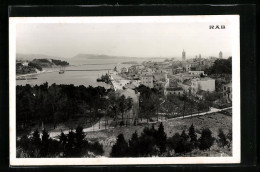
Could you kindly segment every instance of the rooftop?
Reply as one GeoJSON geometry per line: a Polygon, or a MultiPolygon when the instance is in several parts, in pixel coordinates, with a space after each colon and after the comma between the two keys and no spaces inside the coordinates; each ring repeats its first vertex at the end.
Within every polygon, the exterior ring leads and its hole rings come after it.
{"type": "Polygon", "coordinates": [[[193,81],[201,81],[214,80],[214,79],[207,77],[198,77],[200,78],[195,78],[191,80],[193,81]]]}
{"type": "Polygon", "coordinates": [[[145,74],[141,75],[141,77],[153,77],[153,75],[149,74],[145,74]]]}
{"type": "Polygon", "coordinates": [[[165,89],[168,91],[181,91],[183,89],[180,87],[169,87],[165,89]]]}

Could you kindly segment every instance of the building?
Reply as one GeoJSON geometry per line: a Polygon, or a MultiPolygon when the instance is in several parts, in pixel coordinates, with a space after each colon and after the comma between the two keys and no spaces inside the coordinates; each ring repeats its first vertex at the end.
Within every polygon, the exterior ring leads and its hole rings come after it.
{"type": "Polygon", "coordinates": [[[223,55],[222,51],[220,51],[219,54],[219,58],[222,59],[223,55]]]}
{"type": "Polygon", "coordinates": [[[121,73],[127,73],[128,71],[129,70],[125,67],[124,67],[122,68],[121,69],[121,73]]]}
{"type": "Polygon", "coordinates": [[[146,75],[141,75],[140,79],[141,77],[141,81],[140,84],[144,85],[150,88],[153,88],[154,86],[153,82],[154,80],[153,75],[148,75],[144,74],[146,75]]]}
{"type": "Polygon", "coordinates": [[[148,74],[146,75],[151,75],[153,72],[153,70],[149,68],[144,68],[146,69],[141,69],[141,73],[140,71],[141,75],[148,74]]]}
{"type": "Polygon", "coordinates": [[[170,88],[165,88],[164,93],[165,96],[170,95],[183,95],[184,92],[182,88],[180,87],[168,87],[170,88]]]}
{"type": "Polygon", "coordinates": [[[172,68],[168,67],[169,68],[164,68],[164,72],[165,70],[168,74],[172,75],[173,73],[173,72],[172,68]]]}
{"type": "Polygon", "coordinates": [[[232,102],[232,82],[231,82],[227,84],[224,84],[222,87],[223,96],[227,101],[228,102],[232,102]]]}
{"type": "Polygon", "coordinates": [[[204,71],[189,71],[189,74],[194,75],[202,75],[200,74],[204,75],[204,71]]]}
{"type": "Polygon", "coordinates": [[[24,66],[28,66],[28,62],[26,61],[21,64],[24,66]]]}
{"type": "Polygon", "coordinates": [[[183,49],[182,56],[182,61],[185,61],[186,59],[186,53],[183,49]]]}
{"type": "Polygon", "coordinates": [[[177,84],[179,88],[180,86],[183,90],[185,92],[189,94],[191,93],[191,81],[190,80],[186,80],[183,82],[178,82],[177,84]]]}
{"type": "Polygon", "coordinates": [[[157,72],[153,74],[154,78],[154,80],[159,81],[166,81],[168,79],[167,74],[166,72],[158,73],[157,72]]]}
{"type": "Polygon", "coordinates": [[[207,77],[199,77],[201,78],[197,78],[191,79],[191,93],[194,94],[195,94],[200,90],[211,92],[215,91],[215,80],[211,78],[207,77]]]}

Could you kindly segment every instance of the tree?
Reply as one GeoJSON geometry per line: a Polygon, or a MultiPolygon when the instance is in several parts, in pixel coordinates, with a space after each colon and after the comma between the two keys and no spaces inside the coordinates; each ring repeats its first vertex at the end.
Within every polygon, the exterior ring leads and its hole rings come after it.
{"type": "Polygon", "coordinates": [[[119,102],[119,109],[121,113],[122,116],[121,121],[122,119],[121,124],[122,125],[124,125],[124,114],[126,110],[127,106],[126,101],[126,99],[124,95],[122,95],[121,97],[120,95],[119,102]]]}
{"type": "Polygon", "coordinates": [[[113,110],[114,116],[114,120],[116,121],[115,126],[117,126],[118,115],[119,109],[119,94],[114,92],[110,92],[108,95],[108,97],[110,101],[109,100],[110,105],[109,106],[111,110],[112,112],[113,110]]]}
{"type": "Polygon", "coordinates": [[[199,148],[200,150],[204,150],[211,149],[209,148],[213,145],[214,141],[214,138],[212,137],[212,133],[210,129],[206,128],[204,129],[202,129],[201,137],[200,137],[198,141],[199,141],[199,148]]]}
{"type": "Polygon", "coordinates": [[[40,148],[41,144],[40,133],[39,135],[38,129],[36,129],[33,134],[31,141],[30,156],[33,157],[39,157],[40,155],[40,148]]]}
{"type": "Polygon", "coordinates": [[[191,147],[192,149],[196,148],[198,143],[196,142],[198,142],[196,132],[195,134],[195,130],[193,124],[192,124],[189,129],[189,133],[188,134],[190,139],[191,147]]]}
{"type": "Polygon", "coordinates": [[[70,132],[69,130],[68,139],[68,140],[65,151],[65,156],[69,157],[73,157],[74,155],[75,144],[74,141],[75,137],[75,133],[71,130],[70,132]]]}
{"type": "Polygon", "coordinates": [[[218,138],[220,138],[216,141],[218,141],[218,145],[224,148],[228,143],[227,138],[222,129],[219,129],[218,134],[218,138]]]}
{"type": "MultiPolygon", "coordinates": [[[[132,109],[133,105],[133,99],[131,97],[127,97],[126,102],[126,111],[130,111],[132,109]]],[[[128,115],[127,113],[126,125],[127,125],[129,118],[128,120],[128,115]]]]}
{"type": "Polygon", "coordinates": [[[46,157],[48,155],[49,151],[49,136],[48,132],[44,129],[42,132],[42,137],[41,148],[40,153],[41,157],[46,157]]]}
{"type": "Polygon", "coordinates": [[[67,137],[63,132],[62,130],[61,133],[59,137],[59,139],[61,147],[62,152],[66,151],[65,150],[65,149],[68,139],[67,137]]]}
{"type": "Polygon", "coordinates": [[[76,129],[75,138],[75,154],[77,157],[81,156],[83,147],[84,147],[84,140],[85,134],[83,132],[83,128],[80,126],[79,125],[76,129]]]}
{"type": "Polygon", "coordinates": [[[129,150],[128,155],[131,157],[138,157],[139,153],[139,140],[138,135],[136,130],[132,135],[131,139],[129,141],[129,150]]]}
{"type": "Polygon", "coordinates": [[[232,144],[232,130],[230,129],[227,135],[228,140],[229,140],[228,146],[229,148],[232,144]]]}
{"type": "Polygon", "coordinates": [[[123,134],[119,134],[117,138],[117,142],[116,142],[114,146],[113,144],[112,150],[110,154],[111,157],[123,157],[127,156],[128,150],[128,146],[127,142],[126,142],[123,134]]]}
{"type": "Polygon", "coordinates": [[[192,150],[191,143],[188,141],[189,137],[186,133],[185,130],[183,130],[181,136],[182,139],[181,140],[180,144],[182,144],[183,150],[184,153],[189,152],[192,150]]]}
{"type": "Polygon", "coordinates": [[[162,123],[163,122],[161,122],[158,129],[157,134],[156,141],[157,139],[157,144],[160,150],[160,153],[162,153],[166,151],[166,147],[167,139],[166,133],[164,131],[164,127],[162,123]]]}

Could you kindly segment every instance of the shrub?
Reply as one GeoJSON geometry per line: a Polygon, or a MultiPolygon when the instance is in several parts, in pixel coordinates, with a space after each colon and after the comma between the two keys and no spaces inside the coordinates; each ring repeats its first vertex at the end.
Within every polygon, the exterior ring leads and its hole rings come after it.
{"type": "Polygon", "coordinates": [[[198,141],[199,141],[199,148],[200,150],[204,150],[211,149],[209,148],[213,145],[214,141],[214,137],[213,139],[212,134],[211,129],[210,131],[207,127],[206,129],[202,129],[201,137],[200,137],[198,141]]]}
{"type": "Polygon", "coordinates": [[[93,142],[95,143],[88,143],[88,147],[89,151],[90,151],[96,154],[97,155],[103,155],[104,154],[103,145],[98,142],[93,142]]]}
{"type": "Polygon", "coordinates": [[[161,153],[162,153],[166,151],[166,147],[167,137],[165,132],[164,131],[164,127],[162,123],[161,122],[157,132],[157,136],[156,139],[158,148],[159,146],[160,152],[161,153]]]}
{"type": "Polygon", "coordinates": [[[189,133],[188,133],[190,140],[191,145],[191,149],[197,148],[198,144],[197,136],[195,132],[195,128],[194,128],[193,124],[192,124],[189,129],[189,133]]]}
{"type": "Polygon", "coordinates": [[[226,146],[228,143],[227,138],[222,129],[219,129],[218,136],[219,139],[217,141],[219,146],[222,147],[226,146]]]}
{"type": "Polygon", "coordinates": [[[119,134],[117,138],[117,141],[115,145],[113,145],[112,150],[110,154],[111,157],[123,157],[127,155],[128,147],[128,146],[127,142],[126,142],[123,134],[119,134]]]}

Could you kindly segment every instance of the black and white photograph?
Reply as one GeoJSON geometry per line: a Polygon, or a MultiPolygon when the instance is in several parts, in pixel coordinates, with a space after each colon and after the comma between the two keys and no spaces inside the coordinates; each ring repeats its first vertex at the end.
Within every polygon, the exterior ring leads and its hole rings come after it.
{"type": "Polygon", "coordinates": [[[137,164],[197,164],[240,163],[240,68],[239,15],[196,15],[188,16],[83,17],[10,17],[9,22],[9,74],[10,96],[10,165],[92,165],[137,164]]]}

